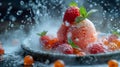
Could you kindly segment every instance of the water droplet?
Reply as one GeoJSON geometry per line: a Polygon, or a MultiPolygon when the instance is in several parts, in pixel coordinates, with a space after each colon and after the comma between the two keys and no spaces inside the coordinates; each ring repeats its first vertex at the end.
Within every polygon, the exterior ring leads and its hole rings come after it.
{"type": "Polygon", "coordinates": [[[101,1],[102,5],[104,2],[105,1],[101,1]]]}
{"type": "Polygon", "coordinates": [[[0,21],[3,22],[4,22],[4,19],[1,19],[0,21]]]}
{"type": "Polygon", "coordinates": [[[20,5],[24,5],[24,1],[20,1],[20,5]]]}
{"type": "Polygon", "coordinates": [[[20,27],[18,28],[23,29],[24,27],[24,25],[20,25],[20,27]]]}
{"type": "Polygon", "coordinates": [[[11,5],[13,3],[9,2],[8,5],[11,5]]]}
{"type": "Polygon", "coordinates": [[[9,25],[12,27],[14,27],[14,24],[9,25]]]}
{"type": "Polygon", "coordinates": [[[40,14],[40,12],[41,11],[37,10],[36,14],[40,14]]]}
{"type": "Polygon", "coordinates": [[[2,15],[0,12],[0,17],[2,15]]]}
{"type": "Polygon", "coordinates": [[[21,15],[23,12],[24,11],[21,10],[17,11],[17,15],[21,15]]]}
{"type": "Polygon", "coordinates": [[[13,7],[12,6],[8,6],[10,7],[6,10],[10,11],[13,7]]]}
{"type": "Polygon", "coordinates": [[[26,19],[28,16],[29,15],[25,15],[26,19]]]}
{"type": "Polygon", "coordinates": [[[9,19],[14,22],[15,20],[16,22],[16,17],[12,15],[11,16],[10,14],[9,19]]]}
{"type": "Polygon", "coordinates": [[[0,1],[0,6],[2,6],[2,3],[0,1]]]}
{"type": "Polygon", "coordinates": [[[94,5],[90,4],[90,8],[94,7],[92,6],[94,5]]]}
{"type": "Polygon", "coordinates": [[[110,20],[113,21],[112,17],[110,20]]]}

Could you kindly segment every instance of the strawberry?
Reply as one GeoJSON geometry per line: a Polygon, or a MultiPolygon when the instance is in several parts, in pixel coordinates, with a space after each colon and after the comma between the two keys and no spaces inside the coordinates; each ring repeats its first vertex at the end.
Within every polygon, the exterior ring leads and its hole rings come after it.
{"type": "Polygon", "coordinates": [[[44,49],[48,49],[48,50],[52,48],[53,46],[54,44],[55,46],[55,42],[56,43],[60,40],[57,38],[53,38],[50,36],[46,35],[47,31],[43,31],[40,35],[39,33],[40,37],[40,42],[42,45],[44,49]]]}
{"type": "Polygon", "coordinates": [[[63,22],[67,22],[71,24],[73,24],[76,18],[76,17],[80,16],[79,8],[75,6],[70,6],[72,7],[69,7],[66,11],[64,15],[63,22]]]}
{"type": "Polygon", "coordinates": [[[42,46],[48,49],[49,47],[49,45],[50,37],[46,35],[47,33],[47,31],[43,31],[43,32],[39,34],[38,32],[38,34],[40,37],[40,39],[39,39],[42,46]]]}
{"type": "Polygon", "coordinates": [[[67,54],[73,54],[73,50],[72,46],[66,43],[62,44],[57,45],[54,49],[53,47],[53,51],[62,53],[67,54]]]}
{"type": "Polygon", "coordinates": [[[108,41],[111,42],[119,38],[118,37],[118,36],[114,34],[113,34],[108,37],[108,41]]]}
{"type": "Polygon", "coordinates": [[[91,55],[92,54],[104,53],[106,49],[104,45],[101,43],[95,43],[88,46],[88,51],[91,55]]]}
{"type": "Polygon", "coordinates": [[[50,37],[48,36],[43,36],[41,37],[40,38],[40,43],[44,45],[49,44],[50,37]]]}
{"type": "Polygon", "coordinates": [[[57,36],[60,42],[62,43],[66,43],[67,41],[67,35],[66,37],[67,33],[67,30],[70,28],[64,24],[63,23],[57,33],[57,36]]]}

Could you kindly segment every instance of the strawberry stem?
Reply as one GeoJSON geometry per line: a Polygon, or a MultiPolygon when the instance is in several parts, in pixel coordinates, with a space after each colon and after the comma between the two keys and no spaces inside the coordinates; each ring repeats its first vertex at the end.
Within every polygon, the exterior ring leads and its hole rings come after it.
{"type": "Polygon", "coordinates": [[[93,13],[97,11],[96,9],[93,9],[87,12],[86,8],[83,6],[81,6],[79,10],[79,11],[81,15],[76,18],[75,21],[77,23],[81,22],[82,21],[86,18],[87,18],[93,13]]]}
{"type": "Polygon", "coordinates": [[[42,36],[46,35],[48,31],[44,31],[40,33],[37,33],[38,36],[42,36]]]}
{"type": "Polygon", "coordinates": [[[74,48],[78,48],[78,46],[73,42],[71,38],[68,38],[68,44],[69,44],[74,48]]]}
{"type": "Polygon", "coordinates": [[[69,6],[71,7],[74,6],[78,6],[78,5],[75,1],[71,1],[73,2],[70,2],[69,6]]]}

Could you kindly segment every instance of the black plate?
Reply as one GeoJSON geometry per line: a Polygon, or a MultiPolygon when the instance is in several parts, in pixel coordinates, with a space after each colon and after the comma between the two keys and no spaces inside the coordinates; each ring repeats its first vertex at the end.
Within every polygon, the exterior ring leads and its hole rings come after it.
{"type": "Polygon", "coordinates": [[[100,64],[106,63],[109,61],[107,60],[114,59],[119,60],[120,56],[120,51],[111,52],[98,54],[94,54],[83,56],[81,57],[80,55],[79,57],[74,55],[69,55],[57,53],[54,53],[46,51],[41,50],[40,46],[36,43],[35,44],[31,42],[33,41],[30,40],[25,40],[21,46],[25,52],[25,53],[33,56],[35,60],[37,60],[43,62],[43,63],[47,60],[49,60],[50,63],[53,63],[55,60],[60,59],[64,61],[66,63],[64,64],[71,65],[85,65],[100,64]]]}

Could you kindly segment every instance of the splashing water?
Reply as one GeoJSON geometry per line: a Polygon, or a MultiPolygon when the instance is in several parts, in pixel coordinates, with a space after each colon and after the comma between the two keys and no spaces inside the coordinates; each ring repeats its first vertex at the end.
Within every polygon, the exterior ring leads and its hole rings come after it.
{"type": "MultiPolygon", "coordinates": [[[[29,2],[27,3],[23,1],[25,0],[21,0],[18,4],[24,9],[22,10],[20,7],[18,10],[13,9],[17,7],[14,7],[12,2],[8,2],[7,5],[8,6],[5,12],[7,13],[4,13],[0,11],[0,32],[1,30],[0,41],[4,42],[3,43],[3,47],[5,48],[6,53],[13,53],[19,49],[21,43],[24,39],[29,38],[37,40],[38,38],[39,37],[35,34],[47,29],[48,33],[48,34],[55,35],[56,37],[56,33],[62,22],[62,18],[66,8],[67,8],[67,4],[71,1],[59,0],[34,0],[36,1],[29,0],[29,2]],[[3,32],[3,29],[5,33],[1,33],[3,32]],[[23,17],[23,19],[20,18],[23,17]],[[25,9],[26,7],[26,10],[24,10],[25,9]],[[4,25],[6,26],[3,26],[4,25]]],[[[104,1],[95,0],[94,2],[90,0],[75,0],[79,5],[79,6],[83,5],[89,10],[95,8],[93,9],[98,9],[98,12],[94,13],[89,19],[94,23],[98,31],[104,32],[107,33],[111,32],[111,30],[116,30],[120,29],[119,23],[120,25],[119,17],[120,13],[119,12],[120,9],[118,8],[120,5],[120,0],[115,0],[115,5],[114,3],[112,7],[111,4],[112,4],[109,0],[107,1],[102,0],[104,1]],[[104,31],[103,29],[104,27],[104,31]]],[[[4,7],[2,6],[6,3],[3,2],[0,2],[0,7],[4,7]]]]}

